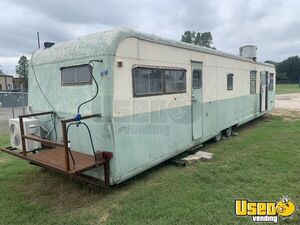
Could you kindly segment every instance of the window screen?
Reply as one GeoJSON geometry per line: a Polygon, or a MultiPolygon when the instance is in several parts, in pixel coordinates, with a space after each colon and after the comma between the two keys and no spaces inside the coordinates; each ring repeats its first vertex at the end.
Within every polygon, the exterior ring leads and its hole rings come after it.
{"type": "Polygon", "coordinates": [[[133,69],[133,88],[134,96],[140,97],[138,96],[156,95],[165,94],[178,93],[182,93],[186,92],[186,70],[182,69],[146,68],[141,67],[137,67],[133,69]]]}
{"type": "Polygon", "coordinates": [[[231,74],[228,74],[227,77],[227,90],[233,90],[233,76],[235,75],[231,74]]]}
{"type": "Polygon", "coordinates": [[[134,89],[134,93],[136,96],[151,95],[155,95],[163,93],[163,70],[157,69],[139,68],[135,68],[133,71],[134,89]]]}
{"type": "Polygon", "coordinates": [[[272,73],[270,73],[270,77],[269,80],[270,78],[269,83],[269,91],[273,91],[274,89],[274,74],[272,73]]]}
{"type": "Polygon", "coordinates": [[[250,72],[250,94],[256,94],[256,77],[257,71],[253,71],[255,70],[251,71],[250,72]]]}
{"type": "Polygon", "coordinates": [[[61,70],[61,81],[62,85],[78,85],[91,84],[92,82],[92,80],[91,73],[90,73],[88,65],[80,65],[78,66],[66,67],[62,67],[61,70]]]}
{"type": "Polygon", "coordinates": [[[193,70],[193,89],[201,89],[202,87],[202,70],[198,69],[194,69],[196,70],[193,70]]]}
{"type": "Polygon", "coordinates": [[[174,93],[185,92],[186,90],[186,72],[183,70],[166,70],[164,71],[165,79],[165,89],[166,93],[174,93]]]}

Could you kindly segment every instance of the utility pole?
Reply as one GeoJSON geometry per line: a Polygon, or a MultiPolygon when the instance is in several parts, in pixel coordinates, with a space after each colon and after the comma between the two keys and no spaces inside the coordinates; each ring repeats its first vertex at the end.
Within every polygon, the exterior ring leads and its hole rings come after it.
{"type": "Polygon", "coordinates": [[[37,32],[37,37],[38,47],[40,50],[40,41],[39,32],[37,32]]]}

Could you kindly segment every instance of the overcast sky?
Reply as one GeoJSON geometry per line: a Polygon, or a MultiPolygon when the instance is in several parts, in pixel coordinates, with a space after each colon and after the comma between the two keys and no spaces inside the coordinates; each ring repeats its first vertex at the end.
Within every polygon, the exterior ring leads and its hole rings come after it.
{"type": "Polygon", "coordinates": [[[118,27],[128,27],[144,32],[152,33],[163,37],[180,40],[182,33],[186,30],[194,30],[202,32],[211,31],[217,49],[238,55],[238,48],[245,44],[253,44],[258,46],[258,61],[271,60],[280,61],[290,56],[299,55],[300,49],[300,1],[296,0],[187,0],[77,0],[52,0],[48,1],[34,0],[0,0],[1,11],[0,18],[0,64],[5,73],[15,74],[15,66],[20,56],[24,54],[29,57],[37,47],[36,32],[40,32],[41,42],[48,41],[58,42],[79,36],[118,27]]]}

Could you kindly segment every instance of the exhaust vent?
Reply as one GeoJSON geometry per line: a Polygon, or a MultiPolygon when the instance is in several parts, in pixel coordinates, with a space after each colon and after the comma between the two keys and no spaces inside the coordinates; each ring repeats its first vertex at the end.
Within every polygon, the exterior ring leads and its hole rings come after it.
{"type": "Polygon", "coordinates": [[[44,42],[44,46],[45,48],[49,48],[53,46],[55,43],[51,42],[44,42]]]}
{"type": "Polygon", "coordinates": [[[256,61],[257,57],[256,58],[257,46],[251,45],[247,45],[243,46],[239,48],[240,52],[240,56],[243,57],[251,59],[254,61],[256,61]]]}

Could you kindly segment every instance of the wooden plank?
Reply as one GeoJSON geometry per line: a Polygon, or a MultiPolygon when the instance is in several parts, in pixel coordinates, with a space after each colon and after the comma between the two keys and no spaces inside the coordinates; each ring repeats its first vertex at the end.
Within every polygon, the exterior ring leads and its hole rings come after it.
{"type": "Polygon", "coordinates": [[[68,171],[65,170],[64,157],[64,149],[60,148],[44,149],[35,154],[27,154],[27,156],[24,156],[21,151],[9,147],[7,148],[0,148],[0,152],[1,151],[28,161],[32,164],[38,166],[62,173],[62,174],[67,175],[80,180],[99,186],[104,186],[109,187],[109,160],[102,159],[96,162],[94,156],[89,155],[73,151],[72,152],[73,156],[75,160],[75,167],[71,166],[72,169],[68,171]],[[97,167],[99,165],[104,165],[105,180],[104,182],[98,179],[87,176],[81,173],[97,167]]]}
{"type": "Polygon", "coordinates": [[[182,160],[187,161],[192,161],[204,159],[204,160],[208,160],[212,158],[213,157],[213,153],[206,152],[202,151],[199,151],[194,154],[188,156],[182,159],[182,160]]]}
{"type": "MultiPolygon", "coordinates": [[[[95,158],[92,156],[74,151],[72,151],[72,154],[74,158],[75,163],[75,167],[71,162],[71,165],[69,165],[70,169],[66,171],[65,162],[65,153],[64,148],[52,148],[54,149],[50,149],[42,151],[36,154],[28,155],[27,157],[34,160],[39,162],[40,164],[44,164],[65,172],[74,174],[83,172],[95,167],[96,167],[96,165],[95,158]]],[[[104,159],[97,164],[102,164],[106,161],[104,159]]]]}
{"type": "Polygon", "coordinates": [[[43,144],[44,144],[56,147],[61,147],[65,146],[63,144],[48,140],[40,138],[36,136],[30,135],[22,135],[23,139],[28,139],[40,142],[43,144]]]}
{"type": "Polygon", "coordinates": [[[38,116],[50,114],[54,114],[54,112],[52,111],[48,111],[46,112],[37,113],[22,115],[18,117],[20,118],[24,118],[38,116]]]}

